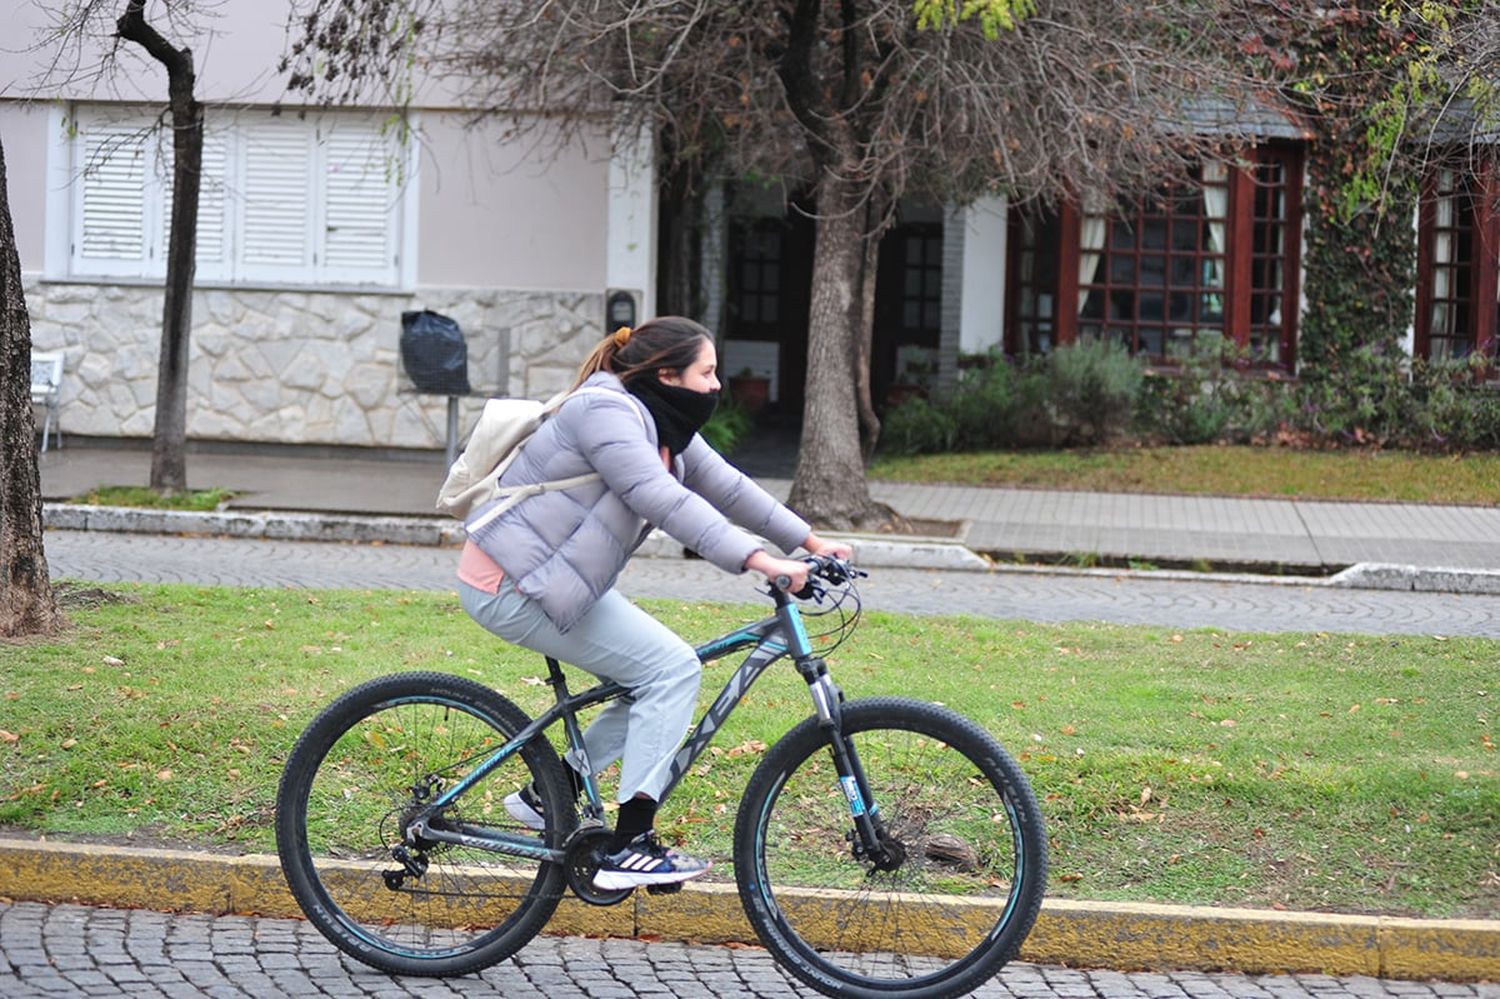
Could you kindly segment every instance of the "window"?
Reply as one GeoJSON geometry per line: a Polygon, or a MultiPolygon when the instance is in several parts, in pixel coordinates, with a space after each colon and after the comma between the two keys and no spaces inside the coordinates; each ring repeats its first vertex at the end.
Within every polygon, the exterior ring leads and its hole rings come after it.
{"type": "Polygon", "coordinates": [[[1078,264],[1078,336],[1085,339],[1106,338],[1121,340],[1133,352],[1155,357],[1188,355],[1201,340],[1221,337],[1224,327],[1228,197],[1228,167],[1210,162],[1199,172],[1197,185],[1172,189],[1119,213],[1085,213],[1081,219],[1078,264]]]}
{"type": "Polygon", "coordinates": [[[1485,189],[1492,183],[1490,169],[1483,166],[1477,174],[1449,167],[1435,168],[1427,179],[1419,215],[1419,274],[1415,353],[1433,360],[1451,360],[1465,357],[1475,352],[1492,353],[1494,349],[1500,267],[1495,259],[1500,242],[1500,214],[1494,210],[1485,189]]]}
{"type": "Polygon", "coordinates": [[[1291,368],[1295,359],[1301,155],[1289,146],[1267,144],[1228,162],[1207,161],[1186,182],[1142,199],[1112,204],[1096,197],[1052,209],[1029,206],[1012,214],[1006,348],[1013,353],[1044,353],[1056,343],[1085,338],[1110,338],[1151,359],[1168,360],[1214,349],[1227,339],[1248,354],[1251,363],[1291,368]]]}
{"type": "Polygon", "coordinates": [[[1055,332],[1059,226],[1057,214],[1050,209],[1042,208],[1034,212],[1015,213],[1010,226],[1012,284],[1017,293],[1006,296],[1011,312],[1009,325],[1013,333],[1013,353],[1044,354],[1053,349],[1055,332]]]}
{"type": "Polygon", "coordinates": [[[902,253],[901,326],[908,333],[934,337],[940,332],[941,322],[943,236],[940,225],[914,223],[902,227],[898,233],[902,253]]]}
{"type": "MultiPolygon", "coordinates": [[[[361,114],[327,114],[308,120],[275,117],[263,112],[245,111],[207,116],[198,220],[197,279],[234,283],[343,284],[393,286],[399,284],[404,168],[401,147],[376,118],[361,114]]],[[[69,267],[72,277],[163,278],[172,202],[172,147],[169,129],[154,128],[155,115],[89,109],[80,113],[71,146],[72,214],[69,267]]]]}
{"type": "Polygon", "coordinates": [[[1253,178],[1253,208],[1250,245],[1249,328],[1245,343],[1254,361],[1289,367],[1295,335],[1295,324],[1298,305],[1294,275],[1298,267],[1300,234],[1293,236],[1297,219],[1288,208],[1300,198],[1300,164],[1285,151],[1262,149],[1260,159],[1246,175],[1253,178]]]}
{"type": "Polygon", "coordinates": [[[743,227],[738,257],[740,270],[736,299],[738,318],[747,323],[773,324],[780,321],[779,305],[781,292],[782,248],[783,234],[779,228],[762,223],[743,227]]]}

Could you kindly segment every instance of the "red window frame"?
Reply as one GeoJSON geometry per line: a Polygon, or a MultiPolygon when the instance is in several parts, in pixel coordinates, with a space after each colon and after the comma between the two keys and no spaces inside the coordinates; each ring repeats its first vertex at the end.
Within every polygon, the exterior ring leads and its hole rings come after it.
{"type": "Polygon", "coordinates": [[[1429,170],[1424,180],[1418,216],[1418,273],[1414,352],[1417,357],[1432,359],[1435,342],[1450,344],[1440,357],[1453,360],[1473,353],[1494,357],[1500,324],[1500,233],[1500,168],[1485,162],[1471,173],[1464,164],[1438,165],[1429,170]]]}
{"type": "Polygon", "coordinates": [[[1229,165],[1222,183],[1223,209],[1209,203],[1198,190],[1168,191],[1106,216],[1102,241],[1096,227],[1089,233],[1090,251],[1101,254],[1091,281],[1081,280],[1085,216],[1076,202],[1063,203],[1056,211],[1053,229],[1045,212],[1012,212],[1008,255],[1006,349],[1013,354],[1048,349],[1042,338],[1050,332],[1055,343],[1073,342],[1081,336],[1114,336],[1159,362],[1174,360],[1168,340],[1189,341],[1213,329],[1245,351],[1259,351],[1250,361],[1255,366],[1291,370],[1295,364],[1300,271],[1302,154],[1298,146],[1268,143],[1245,152],[1241,160],[1229,165]],[[1039,305],[1051,293],[1051,311],[1039,305]],[[1223,251],[1211,248],[1221,238],[1223,251]],[[1175,330],[1191,331],[1174,338],[1175,330]]]}

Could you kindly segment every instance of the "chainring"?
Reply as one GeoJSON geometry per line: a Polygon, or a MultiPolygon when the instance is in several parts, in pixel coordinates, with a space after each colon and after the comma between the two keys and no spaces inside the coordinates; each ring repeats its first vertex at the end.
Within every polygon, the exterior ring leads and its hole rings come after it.
{"type": "Polygon", "coordinates": [[[599,850],[611,839],[612,831],[602,826],[584,826],[576,830],[570,837],[565,847],[564,864],[569,887],[580,900],[593,906],[607,906],[617,904],[631,895],[634,888],[607,890],[594,887],[593,878],[599,867],[599,850]]]}

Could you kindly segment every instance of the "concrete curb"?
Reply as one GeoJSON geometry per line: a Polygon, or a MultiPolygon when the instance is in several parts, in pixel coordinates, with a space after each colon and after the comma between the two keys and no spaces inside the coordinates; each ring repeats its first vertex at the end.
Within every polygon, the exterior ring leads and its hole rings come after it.
{"type": "MultiPolygon", "coordinates": [[[[852,544],[857,564],[875,568],[908,568],[1204,582],[1215,582],[1500,595],[1500,570],[1360,563],[1331,576],[1270,575],[1245,572],[1206,573],[1171,569],[1086,568],[1014,565],[998,562],[953,540],[934,538],[844,533],[828,535],[852,544]]],[[[46,529],[164,534],[190,534],[278,540],[442,546],[462,544],[465,532],[458,522],[438,517],[374,516],[277,511],[245,512],[238,511],[192,512],[46,502],[42,511],[46,529]]],[[[645,557],[682,558],[683,547],[660,531],[654,531],[638,552],[645,557]]]]}
{"type": "MultiPolygon", "coordinates": [[[[1294,972],[1460,981],[1500,980],[1500,920],[1436,920],[1048,899],[1020,955],[1031,962],[1122,969],[1200,969],[1256,974],[1294,972]]],[[[0,838],[0,896],[20,900],[301,918],[273,855],[236,855],[0,838]]],[[[691,885],[675,896],[653,896],[639,891],[622,905],[600,909],[566,898],[548,925],[548,932],[575,935],[653,936],[701,943],[756,942],[732,884],[691,885]]]]}
{"type": "Polygon", "coordinates": [[[1500,570],[1484,570],[1436,567],[1426,568],[1384,563],[1359,563],[1329,578],[1330,585],[1374,589],[1425,592],[1438,592],[1500,595],[1500,570]]]}

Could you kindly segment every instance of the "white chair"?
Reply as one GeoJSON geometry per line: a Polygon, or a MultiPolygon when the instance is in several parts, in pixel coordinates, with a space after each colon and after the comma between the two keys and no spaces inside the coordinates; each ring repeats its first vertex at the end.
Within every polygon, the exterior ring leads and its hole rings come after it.
{"type": "Polygon", "coordinates": [[[59,447],[63,446],[60,425],[60,390],[64,364],[64,352],[43,352],[33,351],[31,355],[31,400],[34,405],[42,406],[45,412],[42,435],[42,451],[47,452],[50,434],[55,426],[59,447]]]}

